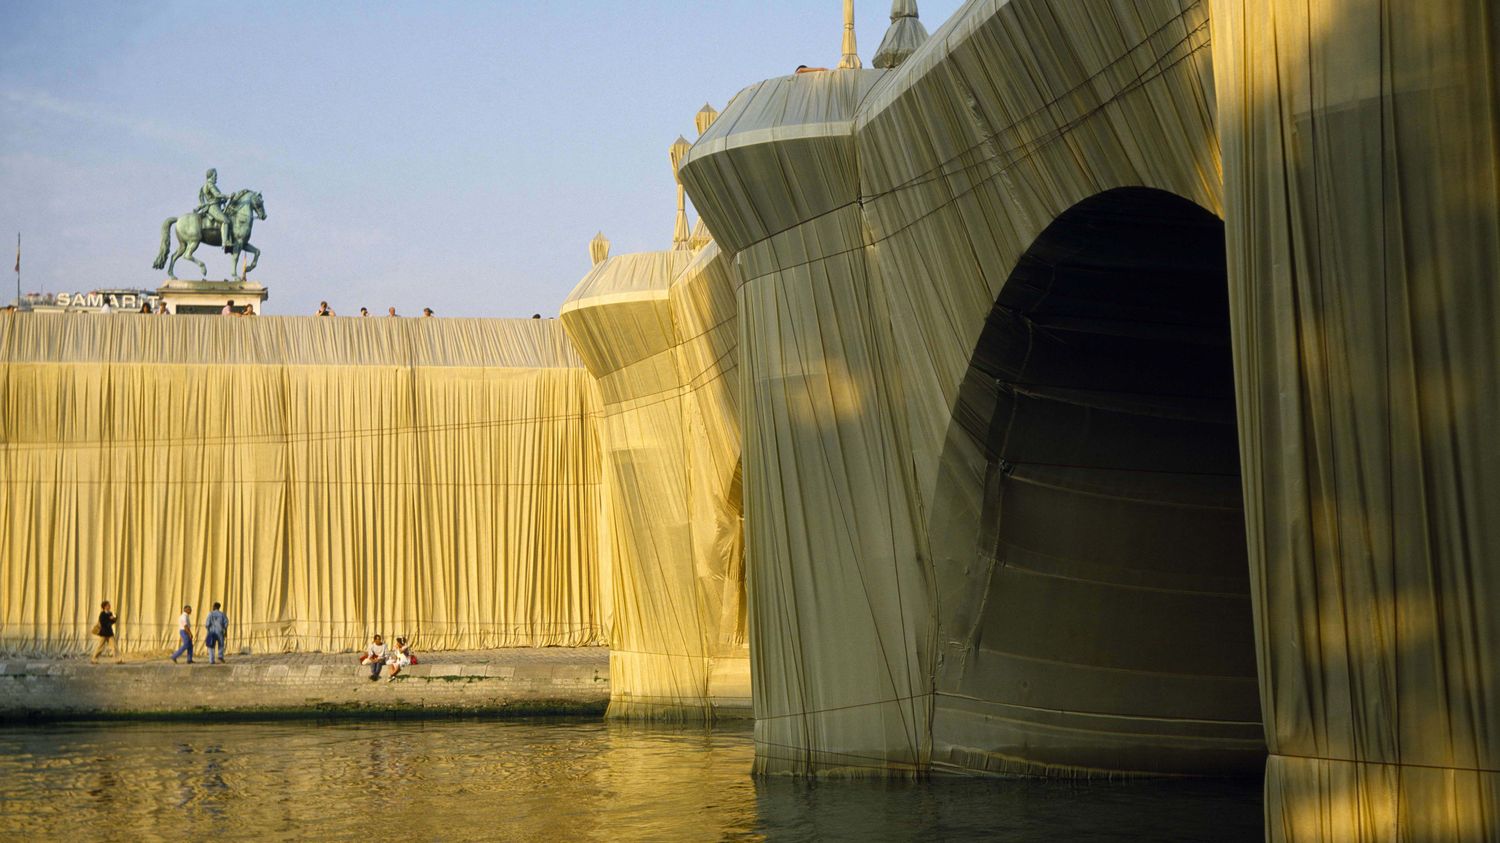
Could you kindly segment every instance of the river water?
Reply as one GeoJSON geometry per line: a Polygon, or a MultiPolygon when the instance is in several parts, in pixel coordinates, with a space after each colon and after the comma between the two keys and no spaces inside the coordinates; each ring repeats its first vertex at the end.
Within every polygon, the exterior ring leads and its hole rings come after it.
{"type": "Polygon", "coordinates": [[[1141,781],[1125,783],[940,778],[923,782],[754,780],[748,774],[754,753],[749,727],[668,729],[578,720],[545,719],[239,724],[95,724],[0,729],[0,840],[89,842],[105,840],[265,841],[676,840],[772,840],[1261,841],[1261,796],[1258,782],[1141,781]]]}

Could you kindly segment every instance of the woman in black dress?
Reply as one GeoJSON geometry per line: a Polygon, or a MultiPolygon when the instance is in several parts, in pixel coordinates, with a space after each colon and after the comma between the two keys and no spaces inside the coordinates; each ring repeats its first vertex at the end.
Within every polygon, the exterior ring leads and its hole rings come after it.
{"type": "Polygon", "coordinates": [[[118,618],[111,610],[111,604],[105,600],[101,605],[101,611],[93,633],[100,639],[91,659],[91,663],[97,663],[98,659],[108,645],[112,649],[112,653],[118,662],[119,658],[118,645],[114,643],[115,627],[118,618]]]}

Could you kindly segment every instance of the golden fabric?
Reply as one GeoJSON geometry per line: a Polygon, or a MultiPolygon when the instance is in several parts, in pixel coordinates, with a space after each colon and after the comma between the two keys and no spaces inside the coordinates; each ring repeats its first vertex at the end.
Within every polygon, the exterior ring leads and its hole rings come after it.
{"type": "Polygon", "coordinates": [[[736,250],[742,278],[738,291],[744,430],[747,569],[759,771],[861,769],[874,763],[916,768],[930,717],[929,676],[930,613],[916,549],[915,523],[901,453],[886,442],[893,395],[883,384],[876,343],[889,326],[872,295],[860,250],[865,236],[854,204],[858,182],[849,119],[882,74],[846,70],[773,79],[740,93],[694,148],[681,172],[722,248],[736,250]]]}
{"type": "Polygon", "coordinates": [[[891,72],[842,71],[771,79],[742,91],[683,161],[682,181],[738,268],[749,595],[760,771],[893,774],[940,767],[1069,775],[1226,769],[1251,763],[1269,741],[1268,826],[1274,839],[1482,839],[1496,836],[1498,579],[1500,468],[1484,435],[1500,413],[1495,326],[1500,319],[1495,82],[1500,20],[1483,3],[1198,0],[1064,4],[1032,0],[975,0],[891,72]]]}
{"type": "Polygon", "coordinates": [[[611,717],[699,718],[748,707],[748,658],[745,649],[739,485],[739,435],[735,391],[737,335],[730,268],[712,243],[695,255],[687,250],[621,255],[606,259],[580,282],[562,309],[561,318],[598,383],[604,409],[602,441],[611,512],[614,612],[611,659],[611,717]]]}
{"type": "Polygon", "coordinates": [[[177,615],[186,602],[200,623],[212,601],[225,603],[231,648],[330,650],[362,647],[373,633],[408,635],[418,649],[599,644],[607,640],[598,574],[601,507],[595,387],[557,321],[521,320],[162,317],[19,314],[0,318],[0,513],[0,639],[7,650],[80,652],[104,598],[120,616],[119,639],[127,651],[159,650],[175,644],[177,615]]]}
{"type": "MultiPolygon", "coordinates": [[[[1215,326],[1222,373],[1190,407],[1166,376],[1126,403],[1101,380],[1129,360],[1109,353],[1063,355],[1062,349],[1120,347],[1116,332],[1092,312],[1068,312],[1062,286],[1028,295],[1034,281],[1018,274],[1008,300],[1000,293],[1049,223],[1080,201],[1114,187],[1149,183],[1217,210],[1212,113],[1181,107],[1177,98],[1199,96],[1208,66],[1206,9],[1162,4],[1105,15],[1015,4],[971,4],[894,72],[843,72],[772,79],[741,92],[690,153],[681,172],[697,207],[739,264],[749,571],[759,770],[886,775],[943,766],[1004,772],[1188,772],[1257,765],[1262,755],[1245,556],[1213,550],[1224,537],[1242,542],[1220,248],[1216,275],[1218,311],[1199,320],[1215,326]],[[1163,424],[1197,437],[1221,476],[1206,484],[1170,443],[1141,433],[1163,424]],[[1119,146],[1139,125],[1189,154],[1153,159],[1119,146]],[[1144,522],[1178,532],[1182,540],[1151,553],[1121,536],[1144,522]],[[992,95],[988,80],[1017,80],[1038,64],[1054,69],[1044,85],[992,95]],[[1135,43],[1122,61],[1111,51],[1135,43]]],[[[1038,257],[1058,275],[1091,256],[1086,242],[1038,257]]],[[[1178,339],[1152,337],[1149,317],[1130,329],[1152,348],[1178,339]]],[[[1152,277],[1119,277],[1114,287],[1155,283],[1152,277]]]]}
{"type": "Polygon", "coordinates": [[[1225,172],[1225,197],[1246,474],[1248,532],[1261,631],[1262,694],[1271,753],[1266,786],[1268,839],[1298,841],[1495,840],[1500,834],[1500,457],[1493,440],[1500,413],[1500,115],[1500,21],[1492,4],[1411,0],[1374,4],[1340,0],[1214,1],[1214,58],[1225,172]]]}

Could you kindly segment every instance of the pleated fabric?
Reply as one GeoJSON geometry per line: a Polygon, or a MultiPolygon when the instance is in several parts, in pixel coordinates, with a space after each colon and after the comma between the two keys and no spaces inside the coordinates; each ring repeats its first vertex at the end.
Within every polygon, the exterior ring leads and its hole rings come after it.
{"type": "Polygon", "coordinates": [[[1179,0],[1064,4],[1032,0],[975,0],[960,10],[894,70],[806,73],[745,88],[686,156],[680,172],[695,205],[737,265],[748,579],[759,771],[901,775],[939,767],[1068,775],[1203,771],[1241,763],[1269,743],[1268,826],[1274,839],[1487,839],[1496,835],[1496,583],[1498,461],[1483,436],[1497,413],[1497,122],[1494,92],[1498,17],[1483,3],[1179,0]],[[1228,295],[1209,313],[1205,226],[1178,214],[1183,205],[1224,219],[1228,295]],[[1201,372],[1174,393],[1170,384],[1222,355],[1231,348],[1234,412],[1201,372]],[[1232,428],[1240,465],[1224,457],[1232,428]],[[1245,655],[1253,646],[1260,704],[1245,655]]]}
{"type": "Polygon", "coordinates": [[[175,644],[177,614],[190,603],[200,619],[216,600],[231,618],[230,645],[261,651],[361,648],[374,633],[408,636],[418,649],[601,644],[607,640],[607,601],[599,583],[602,506],[595,385],[555,320],[156,317],[16,314],[0,318],[0,636],[6,651],[73,653],[87,647],[100,600],[110,600],[120,618],[119,641],[125,651],[152,652],[175,644]]]}
{"type": "Polygon", "coordinates": [[[614,619],[611,655],[611,718],[698,719],[748,712],[749,670],[745,626],[737,397],[737,322],[732,291],[733,270],[711,242],[701,251],[680,250],[619,255],[600,262],[577,286],[561,310],[561,318],[597,383],[603,406],[602,443],[610,513],[614,619]]]}
{"type": "MultiPolygon", "coordinates": [[[[1031,445],[1019,435],[986,439],[1011,413],[993,399],[961,400],[1002,290],[1046,227],[1072,206],[1115,188],[1144,184],[1215,213],[1220,207],[1217,147],[1206,84],[1211,83],[1207,9],[1196,3],[1112,4],[1088,9],[1014,2],[968,4],[894,71],[831,72],[772,79],[742,91],[686,157],[682,178],[723,249],[734,251],[744,280],[739,292],[749,593],[760,772],[862,775],[921,774],[935,767],[1074,775],[1224,770],[1260,762],[1261,742],[1243,549],[1216,552],[1215,537],[1238,535],[1234,470],[1211,489],[1172,460],[1177,486],[1162,483],[1158,463],[1112,459],[1108,447],[1074,448],[1099,464],[1015,467],[1019,458],[1044,463],[1118,418],[1115,448],[1136,447],[1131,428],[1174,422],[1189,409],[1141,400],[1123,408],[1090,367],[1129,369],[1100,350],[1057,372],[1027,368],[1026,338],[1041,331],[1066,348],[1069,315],[1063,296],[1013,294],[1038,311],[1000,326],[993,341],[1018,350],[1010,380],[1066,376],[1030,387],[1031,445]],[[1162,559],[1103,526],[1142,513],[1190,537],[1162,559]],[[1011,453],[984,449],[1007,440],[1011,453]]],[[[1146,264],[1116,286],[1155,282],[1146,264]]],[[[1173,447],[1159,438],[1151,447],[1166,460],[1173,447]]],[[[1225,323],[1221,275],[1217,325],[1225,323]]]]}
{"type": "Polygon", "coordinates": [[[738,291],[749,599],[758,771],[799,773],[916,771],[925,768],[929,741],[932,610],[927,569],[921,564],[909,469],[893,420],[899,412],[880,350],[889,344],[890,321],[867,273],[852,120],[859,103],[883,75],[875,71],[838,71],[771,80],[742,91],[695,146],[681,172],[722,248],[734,248],[742,279],[738,291]]]}
{"type": "Polygon", "coordinates": [[[877,68],[892,68],[897,66],[914,52],[928,36],[928,32],[918,18],[916,0],[895,0],[892,5],[890,26],[883,37],[874,55],[872,65],[877,68]]]}
{"type": "Polygon", "coordinates": [[[1250,553],[1260,619],[1262,694],[1272,755],[1265,784],[1268,839],[1293,841],[1492,840],[1500,836],[1500,453],[1492,442],[1500,409],[1500,99],[1500,17],[1488,3],[1281,0],[1266,4],[1215,0],[1213,24],[1239,386],[1250,553]]]}

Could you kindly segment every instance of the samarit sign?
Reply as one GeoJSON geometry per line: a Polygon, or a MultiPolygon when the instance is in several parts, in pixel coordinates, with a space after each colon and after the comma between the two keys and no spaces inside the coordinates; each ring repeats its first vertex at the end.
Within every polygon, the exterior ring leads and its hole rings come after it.
{"type": "Polygon", "coordinates": [[[72,311],[101,311],[109,310],[132,311],[139,310],[143,304],[149,304],[154,310],[160,298],[154,291],[133,289],[112,289],[110,290],[97,290],[86,293],[60,293],[55,296],[53,303],[56,308],[72,311]]]}

